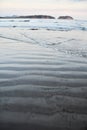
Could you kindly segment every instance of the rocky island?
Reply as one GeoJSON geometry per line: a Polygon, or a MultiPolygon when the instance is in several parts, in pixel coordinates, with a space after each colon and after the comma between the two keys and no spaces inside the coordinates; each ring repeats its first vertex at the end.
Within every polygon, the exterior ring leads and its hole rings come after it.
{"type": "Polygon", "coordinates": [[[72,20],[74,19],[70,16],[59,16],[58,19],[63,19],[72,20]]]}

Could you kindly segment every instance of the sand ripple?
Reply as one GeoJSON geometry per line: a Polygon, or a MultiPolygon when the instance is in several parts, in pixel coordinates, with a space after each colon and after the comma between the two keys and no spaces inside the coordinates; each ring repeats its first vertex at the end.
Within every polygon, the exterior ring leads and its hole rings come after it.
{"type": "MultiPolygon", "coordinates": [[[[65,56],[59,52],[55,52],[54,49],[48,48],[43,47],[36,44],[22,43],[9,40],[1,38],[0,37],[1,42],[0,47],[1,54],[0,61],[0,123],[0,127],[4,129],[7,128],[5,127],[10,128],[11,124],[16,124],[16,126],[22,123],[24,128],[28,128],[35,129],[34,126],[39,129],[47,129],[58,130],[58,128],[61,130],[69,130],[67,129],[74,130],[85,130],[87,127],[87,63],[85,59],[78,58],[71,56],[73,55],[65,56]],[[4,126],[4,122],[5,124],[7,126],[4,126]]],[[[21,128],[23,127],[19,126],[15,128],[19,128],[23,129],[21,128]]]]}

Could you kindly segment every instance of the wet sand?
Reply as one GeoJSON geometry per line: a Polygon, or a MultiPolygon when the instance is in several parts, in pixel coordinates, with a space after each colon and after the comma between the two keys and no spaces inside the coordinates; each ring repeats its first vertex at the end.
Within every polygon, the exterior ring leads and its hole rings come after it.
{"type": "MultiPolygon", "coordinates": [[[[45,44],[46,45],[35,44],[35,40],[32,44],[30,41],[28,43],[25,38],[26,43],[22,39],[17,41],[17,37],[15,34],[15,38],[11,37],[11,38],[3,36],[0,37],[0,130],[20,130],[18,129],[25,130],[87,130],[87,63],[86,54],[84,57],[82,54],[79,56],[71,53],[67,53],[67,54],[63,51],[61,51],[63,45],[59,46],[59,50],[54,50],[57,45],[54,47],[45,44]]],[[[47,37],[47,33],[49,32],[49,36],[53,36],[53,32],[48,31],[45,34],[43,30],[44,37],[47,37]]],[[[35,30],[30,30],[30,35],[34,34],[34,38],[36,38],[35,30]]],[[[40,31],[36,30],[40,39],[40,31]]],[[[7,28],[8,33],[7,35],[11,34],[12,35],[16,33],[10,34],[7,28]]],[[[59,32],[54,32],[57,36],[59,32]]],[[[49,38],[45,39],[47,43],[48,39],[49,38]]],[[[69,46],[70,41],[68,41],[69,46]]],[[[38,38],[37,37],[36,42],[38,38]]]]}

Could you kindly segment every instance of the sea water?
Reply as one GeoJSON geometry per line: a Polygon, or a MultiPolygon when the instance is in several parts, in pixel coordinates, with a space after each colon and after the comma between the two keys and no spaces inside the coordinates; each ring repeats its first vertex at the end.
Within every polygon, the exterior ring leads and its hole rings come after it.
{"type": "Polygon", "coordinates": [[[9,28],[9,31],[0,31],[0,37],[23,42],[28,43],[38,44],[45,47],[51,48],[66,54],[71,55],[69,54],[73,55],[87,58],[87,20],[69,20],[51,19],[0,19],[0,29],[4,28],[7,29],[9,28]],[[50,35],[49,33],[50,30],[50,35]],[[31,34],[30,32],[31,30],[31,34]],[[33,30],[33,34],[32,32],[33,30]]]}
{"type": "Polygon", "coordinates": [[[87,20],[67,20],[51,19],[0,19],[0,27],[14,27],[21,28],[36,29],[43,29],[56,30],[54,31],[58,30],[63,31],[78,30],[82,30],[87,31],[87,20]]]}

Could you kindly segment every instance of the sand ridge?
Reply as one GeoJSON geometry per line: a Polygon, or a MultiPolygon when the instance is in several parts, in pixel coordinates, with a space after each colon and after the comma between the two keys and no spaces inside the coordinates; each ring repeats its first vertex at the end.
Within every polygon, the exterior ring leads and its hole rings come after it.
{"type": "MultiPolygon", "coordinates": [[[[8,39],[4,37],[0,37],[0,50],[1,54],[0,59],[0,129],[3,130],[11,129],[34,130],[72,130],[87,130],[87,72],[86,57],[82,57],[59,51],[54,48],[42,45],[42,44],[35,43],[31,41],[27,42],[18,41],[13,39],[8,39]]],[[[7,29],[9,36],[10,31],[14,33],[12,35],[17,34],[17,30],[11,29],[11,30],[7,29]]],[[[43,31],[41,29],[42,34],[46,35],[45,40],[47,36],[46,42],[49,41],[47,35],[48,31],[43,31]]],[[[33,35],[33,31],[29,30],[25,33],[30,33],[30,35],[33,35]]],[[[49,31],[49,36],[54,33],[49,31]]],[[[40,30],[36,30],[40,35],[40,30]]],[[[53,32],[57,35],[58,35],[58,32],[53,32]]],[[[22,32],[23,34],[23,29],[22,32]]],[[[36,40],[37,41],[38,37],[36,40]]]]}

